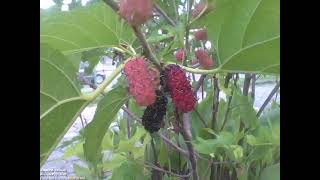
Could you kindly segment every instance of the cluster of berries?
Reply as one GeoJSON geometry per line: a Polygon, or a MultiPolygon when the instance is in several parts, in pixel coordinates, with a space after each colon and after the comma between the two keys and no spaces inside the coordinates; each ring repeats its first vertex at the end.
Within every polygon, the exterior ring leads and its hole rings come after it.
{"type": "Polygon", "coordinates": [[[124,72],[126,76],[129,87],[129,93],[135,100],[138,105],[143,106],[147,106],[142,117],[142,122],[146,130],[151,133],[159,130],[163,121],[163,119],[166,113],[166,107],[168,102],[166,97],[163,91],[167,92],[171,95],[172,101],[177,109],[183,112],[188,112],[193,110],[196,102],[196,99],[192,91],[190,83],[185,73],[180,66],[176,65],[170,65],[166,66],[163,72],[159,73],[155,70],[149,67],[144,57],[138,57],[129,59],[124,68],[124,72]],[[159,90],[160,84],[164,90],[159,90]]]}
{"type": "MultiPolygon", "coordinates": [[[[208,52],[202,49],[200,49],[195,52],[195,54],[196,58],[192,60],[191,65],[195,65],[199,63],[201,67],[205,69],[209,69],[213,67],[214,65],[214,60],[209,56],[208,52]]],[[[200,3],[196,5],[192,12],[192,17],[195,18],[196,18],[203,10],[205,14],[213,9],[209,4],[207,5],[204,3],[200,3]]],[[[199,41],[207,41],[208,39],[207,33],[207,29],[203,28],[202,29],[198,29],[198,30],[194,32],[194,38],[199,41]]],[[[185,56],[186,52],[184,49],[178,49],[175,54],[175,57],[177,61],[182,62],[185,56]]]]}

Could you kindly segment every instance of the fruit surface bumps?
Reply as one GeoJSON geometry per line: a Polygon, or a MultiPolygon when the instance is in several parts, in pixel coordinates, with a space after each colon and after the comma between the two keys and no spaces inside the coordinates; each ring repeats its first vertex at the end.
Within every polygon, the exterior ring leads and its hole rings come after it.
{"type": "Polygon", "coordinates": [[[119,12],[120,16],[126,20],[131,26],[137,26],[142,24],[152,17],[152,15],[153,5],[152,0],[120,0],[119,8],[119,12]]]}
{"type": "Polygon", "coordinates": [[[214,62],[212,58],[209,56],[208,52],[202,49],[198,49],[200,50],[196,50],[195,53],[196,58],[198,59],[201,66],[205,69],[210,69],[213,65],[214,67],[214,62]]]}
{"type": "Polygon", "coordinates": [[[167,97],[159,90],[157,90],[156,93],[156,99],[155,103],[151,105],[146,108],[142,117],[142,123],[145,129],[150,133],[157,132],[161,127],[162,122],[163,124],[163,119],[166,113],[168,100],[167,101],[167,97]]]}
{"type": "Polygon", "coordinates": [[[193,110],[196,102],[196,99],[192,91],[190,83],[186,76],[185,72],[182,70],[180,66],[171,64],[166,67],[164,71],[164,75],[166,83],[166,86],[169,92],[171,97],[174,104],[177,109],[183,112],[188,112],[193,110]]]}
{"type": "Polygon", "coordinates": [[[155,89],[157,88],[156,86],[160,83],[158,79],[159,79],[153,69],[149,69],[147,65],[148,65],[144,58],[145,57],[138,57],[136,58],[132,58],[125,64],[124,68],[124,72],[127,78],[127,79],[129,86],[129,94],[132,95],[136,102],[138,106],[148,106],[154,103],[156,98],[155,89]]]}

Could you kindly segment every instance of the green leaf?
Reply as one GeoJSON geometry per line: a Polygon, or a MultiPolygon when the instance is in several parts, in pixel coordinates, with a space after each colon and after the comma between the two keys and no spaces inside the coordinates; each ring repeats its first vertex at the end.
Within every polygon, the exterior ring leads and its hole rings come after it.
{"type": "Polygon", "coordinates": [[[218,59],[221,69],[232,72],[250,72],[274,74],[279,74],[280,58],[280,3],[276,0],[259,0],[255,1],[247,0],[232,0],[224,2],[222,1],[217,1],[216,10],[210,13],[204,18],[199,21],[196,25],[203,25],[207,27],[208,31],[208,38],[212,41],[213,45],[218,51],[218,59]]]}
{"type": "Polygon", "coordinates": [[[113,147],[112,139],[108,133],[106,133],[102,141],[102,150],[106,150],[114,148],[113,147]]]}
{"type": "Polygon", "coordinates": [[[217,116],[216,121],[214,127],[214,128],[216,131],[220,130],[223,124],[224,120],[226,114],[227,104],[225,100],[221,99],[219,102],[217,115],[216,118],[217,116]]]}
{"type": "Polygon", "coordinates": [[[159,35],[153,35],[149,37],[148,36],[147,42],[150,43],[158,43],[167,39],[171,38],[173,36],[170,34],[159,34],[161,35],[157,34],[159,35]]]}
{"type": "Polygon", "coordinates": [[[103,163],[103,169],[112,171],[117,168],[121,166],[123,162],[125,162],[127,158],[124,156],[120,154],[117,153],[112,155],[112,159],[109,161],[103,163]]]}
{"type": "Polygon", "coordinates": [[[247,96],[242,95],[240,91],[238,89],[234,94],[231,102],[232,108],[238,109],[240,114],[241,121],[245,124],[246,127],[252,129],[256,128],[258,120],[256,116],[256,113],[253,107],[251,102],[249,101],[249,97],[247,96]]]}
{"type": "Polygon", "coordinates": [[[76,79],[76,74],[77,70],[71,62],[60,52],[52,48],[46,44],[40,44],[40,166],[44,163],[50,154],[78,116],[81,111],[87,106],[88,102],[85,98],[82,97],[76,79]]]}
{"type": "Polygon", "coordinates": [[[128,99],[127,90],[119,86],[118,87],[108,92],[99,103],[96,110],[93,120],[86,126],[85,131],[85,136],[84,153],[88,161],[96,163],[98,159],[97,158],[100,153],[101,144],[107,130],[113,120],[121,107],[128,99]]]}
{"type": "Polygon", "coordinates": [[[274,74],[279,74],[280,70],[280,61],[279,63],[280,55],[280,36],[274,38],[248,46],[242,49],[225,60],[221,66],[221,69],[231,72],[238,72],[236,71],[249,72],[263,73],[274,74]]]}
{"type": "Polygon", "coordinates": [[[119,142],[119,145],[116,151],[119,152],[133,152],[131,153],[135,156],[133,157],[136,158],[143,156],[146,144],[150,142],[151,138],[144,128],[140,127],[137,127],[137,129],[134,135],[128,140],[126,139],[119,142]],[[143,143],[139,143],[141,139],[141,138],[143,138],[144,136],[143,143]]]}
{"type": "Polygon", "coordinates": [[[168,154],[167,145],[162,141],[160,141],[160,149],[158,157],[160,166],[162,166],[162,167],[167,163],[169,159],[168,154]]]}
{"type": "Polygon", "coordinates": [[[223,148],[227,148],[229,144],[230,145],[231,145],[235,143],[235,139],[233,135],[231,133],[223,131],[219,135],[216,139],[211,139],[205,140],[199,137],[197,137],[195,142],[193,142],[194,147],[199,153],[206,154],[210,155],[211,153],[215,153],[216,149],[221,147],[223,148]]]}
{"type": "Polygon", "coordinates": [[[63,157],[66,159],[72,156],[76,156],[82,159],[83,155],[83,142],[79,143],[78,143],[74,145],[68,146],[65,151],[63,157]]]}
{"type": "Polygon", "coordinates": [[[93,179],[91,171],[87,168],[80,166],[76,164],[73,164],[73,169],[75,173],[78,177],[84,178],[88,180],[93,180],[94,178],[93,179]]]}
{"type": "Polygon", "coordinates": [[[116,46],[123,40],[127,42],[131,42],[133,38],[133,34],[131,28],[125,24],[123,20],[120,20],[117,14],[108,6],[104,2],[99,2],[88,6],[75,8],[74,10],[64,12],[62,11],[55,14],[51,14],[50,17],[46,16],[41,16],[40,21],[40,43],[47,43],[60,50],[65,54],[73,54],[100,47],[111,47],[116,46]]]}
{"type": "Polygon", "coordinates": [[[143,113],[145,108],[141,106],[138,106],[135,101],[134,99],[130,99],[129,102],[129,110],[138,117],[142,117],[143,113]]]}
{"type": "Polygon", "coordinates": [[[112,176],[111,180],[146,180],[149,178],[144,174],[143,169],[143,165],[138,164],[132,161],[124,161],[121,166],[113,170],[112,176]]]}
{"type": "Polygon", "coordinates": [[[232,145],[228,146],[227,150],[227,154],[230,159],[232,160],[240,163],[242,159],[244,154],[243,149],[241,146],[237,145],[232,145]]]}
{"type": "MultiPolygon", "coordinates": [[[[211,122],[212,116],[213,95],[213,93],[212,92],[208,92],[208,94],[205,99],[198,104],[196,108],[196,109],[199,113],[199,114],[203,119],[206,124],[209,125],[209,122],[211,122]]],[[[191,128],[192,136],[195,137],[199,135],[199,132],[201,128],[204,128],[204,125],[195,111],[192,111],[190,116],[191,118],[191,128]]]]}
{"type": "Polygon", "coordinates": [[[274,165],[273,165],[265,168],[262,172],[260,178],[260,180],[280,180],[280,165],[279,163],[274,165]]]}

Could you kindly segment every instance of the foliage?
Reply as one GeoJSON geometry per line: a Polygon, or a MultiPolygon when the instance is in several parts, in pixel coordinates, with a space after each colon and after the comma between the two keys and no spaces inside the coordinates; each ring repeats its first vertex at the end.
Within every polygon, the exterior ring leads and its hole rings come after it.
{"type": "Polygon", "coordinates": [[[60,11],[62,1],[55,1],[58,5],[46,10],[40,9],[40,167],[45,163],[48,157],[82,111],[90,104],[96,105],[97,109],[91,122],[81,130],[80,135],[65,143],[60,147],[65,149],[64,159],[74,156],[78,157],[82,163],[73,165],[74,172],[80,177],[87,179],[154,179],[161,176],[162,179],[177,179],[177,175],[189,174],[194,164],[189,155],[190,147],[195,151],[198,179],[262,179],[279,179],[280,159],[280,103],[272,102],[259,117],[251,95],[254,85],[252,80],[253,74],[258,80],[265,77],[270,81],[279,80],[280,58],[279,0],[204,0],[200,2],[208,2],[206,8],[213,7],[210,11],[204,11],[195,18],[189,17],[187,0],[153,0],[161,8],[162,12],[155,10],[154,17],[142,26],[130,27],[111,7],[101,0],[91,2],[82,7],[78,1],[72,1],[69,11],[60,11]],[[194,110],[186,114],[190,119],[190,142],[186,137],[181,121],[177,121],[177,117],[172,100],[168,99],[167,112],[162,129],[157,133],[149,134],[140,123],[145,107],[138,106],[134,99],[129,95],[125,76],[121,72],[128,57],[144,55],[150,60],[148,50],[155,55],[155,59],[163,67],[172,63],[177,64],[186,71],[194,89],[199,85],[198,100],[194,110]],[[115,62],[116,69],[93,92],[85,94],[81,93],[82,86],[77,76],[80,61],[88,61],[90,65],[86,70],[86,74],[91,74],[102,56],[112,57],[115,62]],[[190,61],[195,57],[194,52],[200,48],[205,49],[215,61],[215,66],[207,70],[192,66],[190,61]],[[206,28],[211,48],[207,48],[206,43],[195,40],[193,32],[201,28],[206,28]],[[183,48],[187,51],[184,62],[176,62],[174,55],[175,50],[183,48]],[[206,75],[202,84],[193,75],[202,74],[206,75]],[[238,76],[249,75],[249,81],[238,76]],[[173,147],[178,145],[186,154],[173,147]],[[117,79],[117,83],[111,87],[110,83],[117,79]],[[139,36],[137,29],[141,30],[143,37],[139,36]],[[175,24],[168,23],[169,17],[175,24]],[[246,85],[250,90],[245,93],[246,85]],[[125,108],[132,114],[127,114],[125,108]],[[162,169],[160,173],[155,168],[162,169]]]}

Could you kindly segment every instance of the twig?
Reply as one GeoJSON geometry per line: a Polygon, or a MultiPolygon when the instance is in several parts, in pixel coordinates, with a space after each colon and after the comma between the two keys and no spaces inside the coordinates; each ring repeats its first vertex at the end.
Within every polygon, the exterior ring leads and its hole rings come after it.
{"type": "Polygon", "coordinates": [[[119,10],[119,5],[115,2],[112,0],[104,0],[104,2],[108,5],[116,12],[119,10]]]}
{"type": "Polygon", "coordinates": [[[79,116],[81,121],[82,127],[83,129],[85,127],[82,116],[81,112],[79,116]]]}
{"type": "Polygon", "coordinates": [[[181,148],[170,140],[164,135],[162,133],[158,133],[159,136],[168,144],[174,148],[179,152],[185,156],[187,157],[189,156],[187,151],[181,148]]]}
{"type": "Polygon", "coordinates": [[[190,177],[191,175],[191,171],[189,174],[183,175],[177,174],[170,171],[165,170],[159,167],[153,165],[146,162],[145,161],[144,166],[145,166],[156,170],[161,172],[169,174],[173,176],[180,177],[190,177]]]}
{"type": "MultiPolygon", "coordinates": [[[[131,120],[132,117],[128,115],[127,118],[127,135],[129,140],[131,137],[131,129],[130,126],[131,128],[131,124],[132,118],[131,120]]],[[[126,106],[126,108],[129,109],[129,104],[127,101],[126,106]]]]}
{"type": "Polygon", "coordinates": [[[185,53],[185,58],[184,56],[183,64],[186,65],[186,63],[185,59],[188,59],[186,58],[188,53],[189,53],[190,47],[189,40],[190,26],[191,8],[193,4],[193,1],[195,0],[188,0],[187,18],[186,26],[185,39],[185,48],[187,53],[185,53]]]}
{"type": "MultiPolygon", "coordinates": [[[[175,149],[182,154],[188,157],[188,152],[185,150],[184,150],[178,146],[174,143],[161,133],[158,133],[158,134],[161,138],[164,141],[175,149]]],[[[134,119],[141,124],[142,124],[142,120],[138,117],[136,116],[129,110],[124,106],[122,106],[122,110],[124,111],[130,116],[134,119]]]]}
{"type": "Polygon", "coordinates": [[[192,170],[192,172],[193,180],[198,180],[197,167],[197,165],[195,153],[193,147],[193,146],[191,143],[191,137],[192,137],[190,129],[190,114],[188,113],[184,113],[183,116],[182,120],[182,124],[181,133],[183,137],[189,153],[189,159],[191,164],[192,170]]]}
{"type": "Polygon", "coordinates": [[[175,22],[167,15],[165,11],[164,12],[158,4],[155,4],[154,6],[156,10],[160,13],[169,24],[173,26],[176,26],[175,22]]]}
{"type": "Polygon", "coordinates": [[[213,163],[213,160],[210,160],[207,168],[204,173],[204,175],[202,179],[203,180],[207,179],[206,178],[206,175],[208,171],[211,167],[213,163]]]}
{"type": "Polygon", "coordinates": [[[142,124],[142,120],[138,117],[133,114],[129,109],[124,106],[122,106],[121,109],[134,119],[141,124],[142,124]]]}
{"type": "Polygon", "coordinates": [[[217,115],[219,103],[219,98],[220,90],[218,86],[218,80],[214,75],[213,79],[214,79],[213,83],[214,87],[213,101],[212,110],[212,123],[211,125],[212,129],[216,129],[215,126],[217,117],[216,117],[217,115]]]}
{"type": "Polygon", "coordinates": [[[224,87],[227,88],[228,88],[228,87],[230,80],[231,79],[233,74],[232,73],[228,73],[225,78],[225,80],[224,87]]]}
{"type": "Polygon", "coordinates": [[[146,55],[151,62],[155,65],[156,65],[157,68],[160,72],[162,68],[161,67],[159,62],[154,54],[151,49],[144,35],[139,27],[133,26],[132,25],[132,29],[133,29],[135,34],[139,40],[143,48],[146,55]]]}
{"type": "Polygon", "coordinates": [[[279,88],[280,86],[280,80],[275,86],[271,92],[270,93],[266,100],[265,100],[263,104],[260,108],[256,116],[259,117],[265,108],[272,98],[279,88]]]}
{"type": "Polygon", "coordinates": [[[203,124],[205,128],[209,128],[208,127],[205,121],[201,115],[195,107],[194,111],[199,118],[200,120],[203,124]]]}
{"type": "Polygon", "coordinates": [[[228,115],[231,108],[230,107],[233,95],[233,93],[229,96],[228,101],[227,108],[224,118],[223,123],[220,129],[221,132],[224,128],[226,124],[228,115]]]}
{"type": "Polygon", "coordinates": [[[202,74],[199,79],[194,89],[194,94],[197,94],[197,92],[200,88],[203,83],[205,78],[207,75],[206,74],[202,74]]]}
{"type": "Polygon", "coordinates": [[[154,160],[156,164],[158,161],[158,157],[156,151],[154,140],[153,136],[151,139],[151,146],[153,150],[154,156],[154,160]]]}
{"type": "Polygon", "coordinates": [[[245,73],[245,78],[243,88],[243,94],[244,96],[248,96],[249,88],[250,87],[251,75],[247,73],[246,75],[245,73]]]}
{"type": "Polygon", "coordinates": [[[252,93],[251,91],[252,102],[254,105],[255,96],[255,92],[256,78],[256,74],[252,74],[252,86],[251,84],[252,93]]]}
{"type": "MultiPolygon", "coordinates": [[[[234,90],[232,90],[231,94],[228,99],[227,109],[225,114],[222,126],[220,130],[221,131],[223,130],[226,124],[228,115],[231,108],[230,107],[232,99],[234,92],[234,90]]],[[[235,87],[239,78],[238,74],[236,74],[236,77],[234,81],[234,82],[235,87]]]]}
{"type": "Polygon", "coordinates": [[[178,10],[176,6],[176,1],[173,1],[173,5],[175,12],[175,20],[178,21],[179,19],[178,10]]]}
{"type": "MultiPolygon", "coordinates": [[[[161,71],[161,67],[159,62],[154,54],[151,49],[147,42],[145,37],[140,28],[141,27],[131,26],[135,34],[139,40],[143,48],[148,59],[161,71]]],[[[117,3],[112,0],[104,0],[104,2],[108,5],[116,12],[119,10],[119,7],[117,3]]]]}

